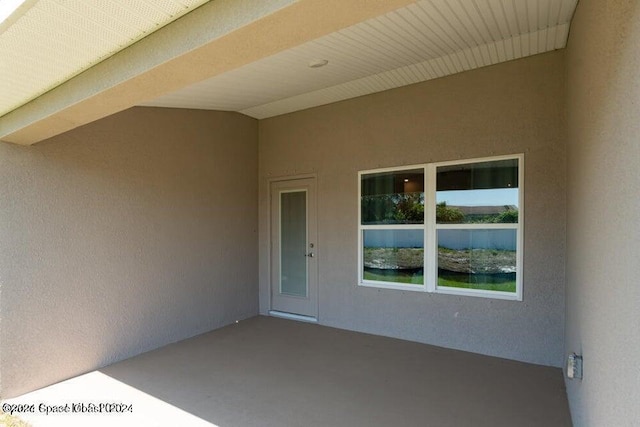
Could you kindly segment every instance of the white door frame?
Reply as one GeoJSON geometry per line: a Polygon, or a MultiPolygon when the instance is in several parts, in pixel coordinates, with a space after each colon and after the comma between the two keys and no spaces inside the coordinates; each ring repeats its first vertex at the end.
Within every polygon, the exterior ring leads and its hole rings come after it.
{"type": "MultiPolygon", "coordinates": [[[[312,174],[304,174],[274,177],[267,180],[268,206],[267,213],[268,259],[267,268],[269,304],[269,315],[276,317],[281,317],[296,320],[315,323],[318,321],[320,312],[319,307],[319,285],[318,244],[319,237],[317,231],[317,204],[317,174],[312,174]],[[273,259],[274,255],[273,250],[273,236],[272,217],[273,213],[272,198],[273,198],[272,189],[274,183],[283,183],[299,181],[299,180],[312,179],[314,190],[312,195],[315,199],[313,205],[316,209],[307,212],[307,218],[312,214],[316,217],[313,225],[308,223],[307,227],[314,227],[313,231],[316,236],[313,249],[316,268],[309,272],[309,280],[311,280],[313,275],[316,285],[309,293],[310,298],[315,299],[315,317],[301,315],[273,310],[273,259]]],[[[308,192],[307,197],[310,197],[308,192]]]]}

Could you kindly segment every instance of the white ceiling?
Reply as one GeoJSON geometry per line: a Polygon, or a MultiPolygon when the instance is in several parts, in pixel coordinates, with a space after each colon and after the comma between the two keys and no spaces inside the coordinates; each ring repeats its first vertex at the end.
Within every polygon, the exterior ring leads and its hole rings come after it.
{"type": "Polygon", "coordinates": [[[0,25],[0,117],[50,90],[78,74],[166,25],[208,1],[204,0],[30,0],[16,12],[22,15],[10,17],[10,25],[0,25]]]}
{"type": "Polygon", "coordinates": [[[237,111],[261,119],[385,90],[565,47],[577,0],[420,0],[415,3],[320,38],[141,104],[153,106],[237,111]],[[321,68],[309,68],[310,60],[327,59],[330,64],[321,68]]]}

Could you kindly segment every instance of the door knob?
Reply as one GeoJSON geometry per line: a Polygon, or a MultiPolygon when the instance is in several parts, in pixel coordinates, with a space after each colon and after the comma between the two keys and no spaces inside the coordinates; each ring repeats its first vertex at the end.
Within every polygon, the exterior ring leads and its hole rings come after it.
{"type": "Polygon", "coordinates": [[[314,257],[314,253],[313,252],[309,252],[311,253],[306,254],[306,256],[312,258],[314,257]]]}

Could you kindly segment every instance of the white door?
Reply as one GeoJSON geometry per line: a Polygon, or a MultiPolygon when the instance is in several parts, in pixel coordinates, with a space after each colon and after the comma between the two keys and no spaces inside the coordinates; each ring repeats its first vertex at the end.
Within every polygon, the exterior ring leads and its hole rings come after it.
{"type": "Polygon", "coordinates": [[[284,181],[271,182],[271,311],[290,314],[317,319],[318,308],[317,293],[316,217],[315,178],[307,178],[284,181]]]}

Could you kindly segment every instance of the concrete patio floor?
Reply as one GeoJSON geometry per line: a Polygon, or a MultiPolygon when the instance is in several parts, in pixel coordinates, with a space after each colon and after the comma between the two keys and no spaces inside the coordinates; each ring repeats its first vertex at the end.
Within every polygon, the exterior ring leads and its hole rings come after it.
{"type": "Polygon", "coordinates": [[[561,370],[435,347],[427,345],[268,317],[260,316],[135,357],[94,372],[6,401],[11,404],[35,404],[35,413],[18,415],[35,426],[135,425],[140,426],[216,426],[220,427],[281,426],[570,426],[571,422],[561,370]],[[88,411],[91,403],[119,403],[124,412],[42,413],[38,405],[63,408],[79,403],[88,411]]]}

